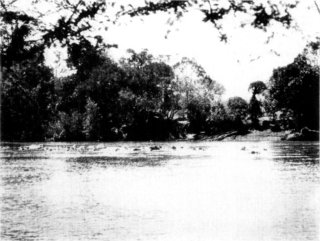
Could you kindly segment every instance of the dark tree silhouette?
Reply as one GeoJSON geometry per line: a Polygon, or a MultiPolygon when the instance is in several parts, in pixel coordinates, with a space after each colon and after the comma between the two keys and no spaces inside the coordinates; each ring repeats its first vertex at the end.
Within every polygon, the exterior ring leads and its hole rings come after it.
{"type": "Polygon", "coordinates": [[[233,118],[235,120],[239,121],[243,121],[246,117],[248,109],[248,104],[243,98],[239,97],[232,97],[228,99],[227,104],[230,114],[233,118]]]}
{"type": "Polygon", "coordinates": [[[254,81],[256,82],[252,82],[249,86],[249,90],[251,90],[253,95],[261,94],[263,91],[267,89],[267,87],[265,83],[261,81],[254,81]]]}
{"type": "Polygon", "coordinates": [[[300,129],[306,126],[313,129],[319,130],[319,65],[312,65],[310,61],[307,57],[308,51],[317,51],[319,48],[319,42],[317,43],[311,43],[304,52],[294,59],[293,63],[275,70],[269,82],[270,88],[270,96],[273,101],[275,111],[281,111],[287,113],[293,112],[293,116],[291,116],[294,120],[296,129],[300,129]]]}
{"type": "Polygon", "coordinates": [[[251,16],[251,21],[245,24],[239,22],[239,26],[243,27],[247,24],[259,29],[265,30],[273,21],[280,23],[286,27],[290,27],[293,20],[289,9],[295,8],[298,3],[296,2],[280,2],[276,4],[270,1],[266,1],[263,3],[250,0],[243,0],[239,1],[231,0],[221,3],[218,1],[206,0],[208,1],[188,0],[177,1],[165,0],[157,2],[149,1],[145,1],[145,4],[140,6],[135,6],[129,5],[127,6],[121,5],[121,11],[119,11],[118,15],[128,15],[132,17],[153,14],[160,12],[173,12],[178,20],[179,19],[190,10],[198,9],[203,15],[203,21],[212,23],[219,32],[221,41],[227,41],[227,36],[223,31],[223,19],[229,15],[244,14],[251,16]]]}
{"type": "Polygon", "coordinates": [[[258,118],[262,115],[262,111],[261,108],[262,104],[257,100],[256,95],[258,95],[262,93],[263,91],[267,89],[267,88],[264,82],[260,81],[254,81],[256,82],[252,82],[249,86],[249,90],[253,91],[252,92],[252,96],[249,103],[249,107],[248,109],[252,123],[253,128],[259,128],[259,122],[258,118]]]}
{"type": "MultiPolygon", "coordinates": [[[[26,140],[31,141],[48,139],[53,140],[116,140],[120,139],[143,140],[162,140],[179,136],[179,127],[177,117],[189,123],[190,130],[198,132],[215,133],[232,129],[236,120],[244,120],[246,102],[238,98],[231,99],[228,104],[228,112],[219,100],[224,88],[207,75],[202,67],[193,61],[184,58],[179,64],[173,67],[154,59],[146,50],[139,53],[130,50],[130,56],[118,64],[106,56],[105,49],[117,46],[105,44],[101,36],[87,34],[94,28],[97,17],[104,16],[105,22],[113,22],[106,9],[121,7],[116,17],[127,16],[135,17],[163,12],[172,13],[175,17],[179,18],[192,9],[198,8],[203,13],[203,21],[212,23],[220,34],[221,40],[226,40],[227,36],[223,32],[223,20],[229,15],[246,14],[252,18],[248,24],[256,28],[265,30],[274,22],[282,23],[286,27],[290,27],[292,22],[290,11],[296,4],[281,3],[275,4],[268,1],[260,4],[250,0],[235,1],[229,0],[223,5],[218,1],[173,1],[165,0],[157,2],[145,1],[144,5],[134,6],[117,1],[53,0],[33,0],[31,4],[44,3],[52,3],[56,11],[63,10],[64,14],[50,25],[43,20],[46,13],[34,11],[27,13],[13,7],[15,0],[0,0],[1,8],[0,12],[2,41],[1,46],[1,110],[2,140],[26,140]],[[74,74],[58,79],[44,63],[44,49],[58,43],[68,50],[68,65],[74,70],[74,74]],[[195,70],[196,76],[175,76],[176,70],[188,64],[195,70]]],[[[310,114],[319,109],[314,103],[319,93],[315,91],[317,84],[314,80],[319,74],[306,60],[297,60],[292,66],[277,70],[271,82],[270,97],[276,109],[284,108],[294,113],[298,122],[313,127],[318,119],[310,114]],[[306,105],[299,103],[296,99],[305,100],[306,105]],[[286,83],[290,79],[295,81],[286,83]]],[[[253,122],[257,122],[261,111],[260,104],[256,97],[266,88],[262,82],[255,82],[250,85],[252,93],[249,109],[253,122]]],[[[104,22],[99,23],[100,28],[105,26],[104,22]]],[[[312,48],[318,48],[319,44],[313,44],[312,48]]]]}

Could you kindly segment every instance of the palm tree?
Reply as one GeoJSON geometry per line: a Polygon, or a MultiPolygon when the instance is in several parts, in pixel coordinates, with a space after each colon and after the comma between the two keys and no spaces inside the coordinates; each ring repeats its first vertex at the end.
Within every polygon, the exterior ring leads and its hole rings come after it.
{"type": "Polygon", "coordinates": [[[259,128],[259,122],[258,117],[260,117],[262,113],[260,101],[257,100],[256,95],[261,94],[264,90],[268,89],[267,88],[264,82],[260,81],[254,81],[256,82],[252,82],[249,86],[249,90],[253,91],[252,92],[252,96],[249,103],[249,112],[252,123],[253,128],[259,128]]]}

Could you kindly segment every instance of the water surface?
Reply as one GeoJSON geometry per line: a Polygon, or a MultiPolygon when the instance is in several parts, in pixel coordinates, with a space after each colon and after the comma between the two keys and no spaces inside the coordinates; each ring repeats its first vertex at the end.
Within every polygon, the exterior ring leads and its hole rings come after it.
{"type": "Polygon", "coordinates": [[[1,148],[1,240],[189,240],[241,240],[245,241],[268,240],[320,240],[320,186],[319,147],[317,142],[174,142],[169,143],[42,143],[3,144],[1,148]]]}

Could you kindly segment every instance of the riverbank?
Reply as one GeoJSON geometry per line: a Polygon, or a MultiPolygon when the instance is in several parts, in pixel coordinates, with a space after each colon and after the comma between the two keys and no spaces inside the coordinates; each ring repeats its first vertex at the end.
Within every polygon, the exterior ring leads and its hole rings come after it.
{"type": "Polygon", "coordinates": [[[186,140],[215,141],[278,141],[283,140],[285,136],[286,136],[291,132],[289,131],[272,132],[271,130],[257,131],[259,130],[252,130],[245,133],[240,133],[237,131],[231,131],[211,136],[201,135],[189,135],[186,140]]]}
{"type": "Polygon", "coordinates": [[[217,141],[319,141],[319,132],[310,130],[304,127],[300,132],[296,132],[291,130],[279,131],[275,132],[269,129],[261,131],[257,130],[251,130],[246,133],[239,133],[238,131],[234,131],[223,133],[218,135],[210,136],[196,136],[192,139],[196,140],[217,141]]]}
{"type": "MultiPolygon", "coordinates": [[[[178,139],[173,138],[166,141],[172,142],[179,141],[319,141],[319,132],[317,131],[311,130],[307,128],[304,128],[299,132],[291,130],[279,131],[275,132],[269,129],[261,131],[257,130],[250,130],[246,132],[232,131],[221,133],[216,135],[196,134],[187,134],[186,137],[178,139]]],[[[11,142],[1,141],[0,144],[7,143],[20,143],[18,142],[11,142]]],[[[132,142],[132,140],[121,140],[127,142],[132,142]]],[[[72,143],[72,140],[68,141],[72,143]]],[[[35,142],[38,143],[43,143],[41,142],[35,142]]]]}
{"type": "Polygon", "coordinates": [[[270,130],[259,131],[257,130],[252,130],[254,131],[250,131],[248,134],[242,135],[235,135],[229,136],[223,139],[223,141],[279,141],[284,139],[284,137],[290,133],[290,131],[286,131],[274,132],[270,130]]]}

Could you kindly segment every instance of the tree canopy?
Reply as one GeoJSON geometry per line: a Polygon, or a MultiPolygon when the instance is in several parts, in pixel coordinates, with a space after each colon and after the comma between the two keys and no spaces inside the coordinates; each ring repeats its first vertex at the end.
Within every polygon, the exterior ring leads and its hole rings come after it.
{"type": "Polygon", "coordinates": [[[265,83],[261,81],[257,81],[250,83],[249,88],[249,90],[251,90],[253,95],[261,94],[263,91],[267,89],[267,87],[265,83]]]}
{"type": "MultiPolygon", "coordinates": [[[[39,140],[162,140],[182,137],[187,132],[211,134],[242,127],[248,113],[255,124],[264,111],[256,97],[267,89],[266,85],[260,81],[253,82],[248,88],[253,91],[249,105],[239,97],[231,98],[225,105],[221,100],[224,89],[220,83],[210,77],[202,66],[192,59],[184,58],[173,66],[152,56],[147,50],[139,52],[128,50],[129,56],[117,62],[106,55],[108,48],[117,46],[104,43],[103,38],[95,33],[94,29],[106,27],[106,23],[114,24],[116,20],[126,16],[132,17],[143,16],[160,12],[172,13],[176,18],[181,18],[189,11],[200,11],[203,15],[203,21],[211,23],[219,31],[222,41],[227,38],[223,31],[223,20],[229,16],[239,17],[239,25],[244,26],[241,19],[244,14],[248,17],[246,24],[265,31],[274,21],[290,27],[293,20],[289,11],[298,3],[247,0],[205,1],[147,1],[129,4],[118,1],[68,0],[33,0],[29,3],[35,8],[28,12],[19,7],[18,0],[0,0],[1,7],[1,33],[2,37],[1,52],[1,111],[2,139],[26,141],[39,140]],[[64,77],[55,76],[52,69],[45,66],[44,49],[57,44],[66,48],[68,53],[67,64],[75,71],[64,77]],[[36,8],[37,4],[48,4],[50,9],[36,8]]],[[[307,126],[311,128],[318,128],[318,116],[313,114],[319,112],[319,68],[310,61],[314,51],[319,49],[319,42],[311,43],[308,49],[296,58],[292,64],[275,70],[268,86],[268,99],[272,110],[293,113],[293,119],[298,121],[297,127],[307,126]]]]}
{"type": "MultiPolygon", "coordinates": [[[[169,13],[176,19],[180,19],[186,14],[191,11],[200,11],[203,16],[202,21],[211,23],[218,32],[222,41],[227,41],[227,36],[223,29],[223,22],[227,17],[231,16],[239,19],[236,24],[240,27],[249,26],[259,29],[265,30],[274,23],[279,23],[287,28],[291,26],[294,21],[291,12],[299,3],[293,0],[285,1],[274,1],[233,0],[219,1],[209,0],[205,1],[191,0],[173,1],[169,0],[155,1],[131,1],[125,2],[109,0],[110,1],[74,0],[61,1],[59,0],[33,0],[30,4],[35,6],[34,12],[26,14],[22,11],[13,7],[19,4],[19,0],[1,0],[0,3],[2,7],[1,14],[3,21],[7,23],[12,20],[16,20],[18,14],[20,21],[25,21],[37,20],[38,28],[37,37],[46,45],[50,45],[58,41],[64,45],[68,46],[84,37],[93,39],[101,43],[103,39],[98,35],[91,35],[87,32],[97,26],[101,29],[108,27],[107,23],[113,24],[123,17],[128,16],[133,17],[144,16],[161,12],[169,13]],[[53,20],[49,25],[45,19],[48,19],[46,15],[54,15],[53,20]],[[56,17],[53,13],[61,12],[60,17],[56,17]],[[48,5],[49,9],[43,9],[44,4],[48,5]],[[39,5],[43,7],[35,8],[39,5]]],[[[109,43],[108,47],[117,46],[109,43]]],[[[170,19],[169,23],[173,23],[175,21],[170,19]]]]}
{"type": "Polygon", "coordinates": [[[292,63],[286,66],[275,69],[269,83],[269,90],[270,98],[274,107],[274,111],[293,112],[292,118],[294,119],[296,128],[301,128],[305,126],[315,129],[319,129],[319,72],[320,70],[318,65],[313,65],[307,56],[311,52],[315,53],[314,51],[319,49],[319,42],[310,43],[303,53],[296,57],[292,63]]]}
{"type": "Polygon", "coordinates": [[[250,82],[249,88],[252,92],[252,96],[250,100],[248,109],[252,123],[253,127],[255,128],[259,128],[259,121],[258,119],[263,113],[261,108],[262,104],[256,97],[256,95],[262,94],[267,88],[266,84],[264,82],[260,81],[256,81],[251,83],[250,82]]]}
{"type": "Polygon", "coordinates": [[[228,99],[227,104],[228,107],[234,119],[241,119],[239,120],[245,119],[247,114],[248,108],[248,104],[243,98],[239,97],[232,97],[228,99]]]}
{"type": "Polygon", "coordinates": [[[238,1],[234,0],[220,1],[207,0],[209,1],[188,0],[176,1],[165,0],[161,1],[146,1],[142,4],[138,6],[129,5],[128,7],[121,5],[121,10],[118,15],[128,15],[132,17],[139,16],[143,16],[153,14],[160,12],[172,12],[176,17],[176,19],[180,19],[187,13],[194,10],[200,11],[203,16],[202,21],[212,23],[214,27],[218,30],[221,40],[226,41],[227,37],[223,30],[223,20],[229,16],[236,16],[247,15],[250,20],[248,21],[242,21],[238,22],[238,26],[242,27],[250,25],[258,29],[266,30],[273,22],[277,22],[281,24],[285,27],[290,27],[293,21],[293,19],[290,10],[296,7],[298,3],[297,1],[260,1],[244,0],[238,1]]]}

